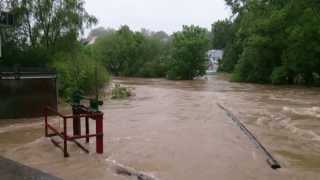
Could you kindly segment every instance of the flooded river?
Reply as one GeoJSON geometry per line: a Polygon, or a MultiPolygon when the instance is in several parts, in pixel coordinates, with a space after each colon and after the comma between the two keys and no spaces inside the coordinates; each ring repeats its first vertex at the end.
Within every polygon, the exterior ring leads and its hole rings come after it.
{"type": "MultiPolygon", "coordinates": [[[[90,180],[106,179],[111,180],[124,179],[138,179],[138,176],[130,176],[117,173],[117,167],[122,167],[138,174],[143,174],[151,179],[168,180],[207,180],[211,179],[244,180],[254,179],[265,180],[273,179],[286,180],[314,180],[320,178],[320,89],[315,88],[276,86],[235,83],[228,82],[226,76],[218,75],[201,80],[187,81],[169,81],[161,79],[117,78],[113,81],[132,88],[135,95],[127,100],[107,100],[101,109],[105,113],[104,130],[104,145],[105,153],[101,155],[95,155],[95,142],[91,141],[87,147],[92,151],[89,155],[84,153],[73,144],[69,142],[70,158],[63,158],[62,152],[53,146],[49,139],[43,137],[43,124],[41,119],[0,120],[0,155],[4,156],[65,179],[90,180]],[[266,162],[266,157],[243,133],[217,105],[218,102],[233,112],[275,157],[280,162],[282,169],[272,170],[266,162]]],[[[57,118],[52,117],[50,121],[57,127],[62,127],[57,118]]],[[[69,112],[64,107],[62,112],[69,112]]]]}

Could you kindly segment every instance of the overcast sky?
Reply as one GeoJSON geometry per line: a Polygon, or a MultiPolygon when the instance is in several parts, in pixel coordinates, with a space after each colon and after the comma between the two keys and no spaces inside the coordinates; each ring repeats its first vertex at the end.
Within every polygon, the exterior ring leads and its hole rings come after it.
{"type": "Polygon", "coordinates": [[[98,18],[99,22],[98,26],[117,28],[125,24],[130,26],[134,30],[139,30],[144,28],[156,31],[163,30],[170,33],[181,30],[182,25],[189,25],[193,24],[210,29],[212,23],[220,19],[224,19],[230,16],[230,11],[226,6],[223,0],[86,0],[86,8],[89,13],[96,16],[98,18]]]}

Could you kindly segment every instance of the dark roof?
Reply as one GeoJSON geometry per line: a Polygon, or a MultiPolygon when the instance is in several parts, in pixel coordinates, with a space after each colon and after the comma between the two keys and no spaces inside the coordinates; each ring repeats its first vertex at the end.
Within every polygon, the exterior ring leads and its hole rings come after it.
{"type": "Polygon", "coordinates": [[[56,71],[53,69],[41,67],[0,67],[0,79],[18,79],[23,78],[21,79],[30,78],[56,78],[56,71]]]}

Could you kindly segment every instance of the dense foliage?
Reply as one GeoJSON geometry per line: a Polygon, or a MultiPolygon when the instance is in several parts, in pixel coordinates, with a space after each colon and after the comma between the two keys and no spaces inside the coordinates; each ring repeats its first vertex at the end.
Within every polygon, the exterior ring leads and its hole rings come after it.
{"type": "Polygon", "coordinates": [[[311,0],[262,0],[225,0],[231,8],[233,12],[232,24],[227,32],[232,32],[232,35],[226,41],[225,53],[220,70],[227,71],[234,71],[233,80],[263,83],[288,84],[319,84],[320,78],[320,5],[317,1],[311,0]]]}
{"type": "Polygon", "coordinates": [[[173,37],[171,59],[169,59],[168,74],[168,79],[179,79],[177,80],[183,79],[190,80],[197,76],[201,76],[205,74],[207,69],[207,63],[208,61],[206,53],[208,49],[209,41],[206,34],[207,30],[196,26],[183,26],[183,30],[174,34],[173,37]]]}
{"type": "Polygon", "coordinates": [[[9,0],[0,2],[1,11],[4,8],[11,10],[15,17],[15,26],[8,28],[1,28],[1,34],[3,42],[3,56],[0,61],[0,66],[13,66],[18,65],[22,66],[43,67],[52,67],[56,68],[59,74],[60,89],[60,93],[67,98],[74,89],[79,89],[84,93],[90,93],[95,88],[95,84],[102,85],[108,78],[106,71],[99,66],[101,74],[99,80],[95,82],[93,74],[94,69],[99,63],[89,50],[84,48],[84,45],[80,43],[79,38],[85,28],[89,27],[97,22],[96,18],[88,14],[84,8],[84,0],[9,0]]]}
{"type": "Polygon", "coordinates": [[[211,41],[213,50],[214,49],[222,49],[224,50],[224,54],[223,61],[220,62],[219,67],[219,71],[230,72],[232,72],[234,68],[234,64],[236,64],[237,57],[238,53],[237,48],[238,45],[236,39],[235,41],[235,37],[236,23],[226,19],[227,20],[219,21],[215,22],[212,26],[212,32],[211,30],[212,35],[212,39],[211,41]]]}
{"type": "Polygon", "coordinates": [[[129,97],[133,95],[133,94],[129,88],[125,87],[123,87],[119,84],[114,84],[116,85],[112,88],[111,95],[111,99],[124,99],[129,97]]]}
{"type": "Polygon", "coordinates": [[[70,52],[70,53],[63,52],[57,53],[51,57],[53,60],[50,66],[56,69],[58,73],[59,77],[59,85],[60,95],[64,97],[69,101],[73,94],[77,92],[82,93],[79,95],[90,95],[96,93],[96,88],[100,89],[104,87],[106,82],[109,82],[110,78],[108,73],[100,61],[94,56],[90,47],[78,47],[79,53],[70,52]]]}
{"type": "Polygon", "coordinates": [[[172,36],[168,36],[165,32],[154,32],[143,29],[141,31],[137,32],[132,31],[128,26],[122,26],[118,31],[108,31],[102,28],[96,29],[89,34],[92,36],[97,33],[98,38],[92,47],[100,60],[104,64],[108,71],[115,75],[120,76],[151,77],[165,77],[178,80],[183,79],[193,79],[194,77],[204,75],[207,67],[206,51],[208,50],[208,32],[204,29],[194,26],[184,26],[182,31],[174,33],[172,36]]]}
{"type": "Polygon", "coordinates": [[[212,32],[212,38],[211,42],[212,44],[212,48],[217,49],[225,49],[227,45],[227,43],[231,40],[232,34],[232,23],[230,20],[226,19],[227,20],[220,20],[216,22],[212,25],[211,34],[212,32]]]}
{"type": "Polygon", "coordinates": [[[165,76],[166,70],[165,65],[166,67],[165,60],[167,58],[169,42],[170,41],[168,35],[160,36],[161,32],[132,32],[128,26],[122,26],[121,28],[113,33],[107,33],[103,36],[97,39],[93,47],[95,53],[103,63],[109,72],[115,75],[120,76],[153,77],[161,77],[165,76]]]}

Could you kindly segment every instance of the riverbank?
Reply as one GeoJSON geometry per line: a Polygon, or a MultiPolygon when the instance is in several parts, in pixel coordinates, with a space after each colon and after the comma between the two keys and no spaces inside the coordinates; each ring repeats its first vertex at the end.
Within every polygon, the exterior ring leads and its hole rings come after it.
{"type": "MultiPolygon", "coordinates": [[[[307,160],[308,155],[302,157],[307,159],[299,163],[311,164],[307,166],[294,164],[297,156],[292,157],[284,155],[279,150],[286,152],[311,152],[318,154],[315,150],[319,143],[315,139],[312,144],[306,139],[298,139],[296,134],[284,128],[280,132],[275,125],[264,125],[268,122],[277,124],[276,115],[283,110],[276,111],[277,106],[285,105],[289,107],[294,105],[307,107],[314,106],[319,97],[314,90],[302,90],[278,89],[274,87],[227,82],[221,76],[211,76],[206,80],[184,81],[177,82],[158,79],[126,78],[119,78],[114,81],[133,88],[135,95],[127,100],[116,101],[112,100],[107,100],[101,110],[105,113],[105,121],[104,125],[105,133],[105,154],[101,156],[94,153],[95,142],[90,142],[89,147],[92,153],[87,155],[71,143],[69,148],[71,157],[66,159],[62,157],[62,152],[54,147],[49,140],[43,137],[42,119],[34,120],[30,123],[19,121],[18,123],[0,126],[0,154],[65,179],[131,179],[133,178],[117,174],[114,167],[123,166],[145,174],[156,179],[170,180],[219,179],[229,180],[266,179],[277,179],[281,180],[292,179],[316,179],[320,177],[315,168],[319,167],[316,158],[312,161],[307,160]],[[223,111],[217,107],[216,103],[221,103],[232,110],[250,129],[275,156],[283,167],[278,170],[272,170],[265,161],[265,156],[248,139],[223,111]],[[306,146],[302,148],[293,148],[293,146],[299,147],[303,142],[306,146]],[[275,118],[270,120],[263,120],[268,116],[275,118]],[[289,140],[286,144],[282,138],[289,140]],[[288,99],[289,94],[294,98],[288,99]],[[272,101],[267,97],[273,97],[272,101]]],[[[298,116],[308,124],[308,119],[303,116],[298,116]]]]}

